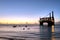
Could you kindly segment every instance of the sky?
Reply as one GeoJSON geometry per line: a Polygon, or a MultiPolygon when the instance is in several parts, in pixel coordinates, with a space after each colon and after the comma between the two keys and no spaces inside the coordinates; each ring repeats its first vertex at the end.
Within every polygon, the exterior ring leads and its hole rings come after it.
{"type": "Polygon", "coordinates": [[[7,24],[5,23],[12,24],[25,24],[27,22],[32,24],[37,23],[39,23],[39,18],[43,17],[47,17],[50,12],[54,11],[54,15],[55,21],[56,22],[60,21],[60,0],[0,0],[0,23],[2,23],[7,24]]]}

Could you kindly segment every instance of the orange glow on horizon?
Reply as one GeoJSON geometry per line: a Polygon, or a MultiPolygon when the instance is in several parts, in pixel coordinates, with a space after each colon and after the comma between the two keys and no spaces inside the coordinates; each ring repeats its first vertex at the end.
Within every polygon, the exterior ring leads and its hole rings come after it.
{"type": "MultiPolygon", "coordinates": [[[[27,21],[27,24],[39,24],[39,20],[37,19],[21,19],[9,18],[10,19],[6,18],[8,19],[4,18],[1,18],[0,20],[0,24],[26,24],[27,21]]],[[[58,22],[60,20],[55,19],[55,22],[58,22]]]]}
{"type": "Polygon", "coordinates": [[[0,20],[0,24],[26,24],[27,21],[27,24],[38,24],[38,21],[36,20],[0,20]]]}

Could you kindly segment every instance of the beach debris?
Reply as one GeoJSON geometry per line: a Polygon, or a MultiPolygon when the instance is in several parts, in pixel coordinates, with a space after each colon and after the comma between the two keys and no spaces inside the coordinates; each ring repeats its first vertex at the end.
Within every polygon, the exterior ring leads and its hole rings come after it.
{"type": "Polygon", "coordinates": [[[14,28],[18,26],[16,25],[13,26],[14,28]]]}

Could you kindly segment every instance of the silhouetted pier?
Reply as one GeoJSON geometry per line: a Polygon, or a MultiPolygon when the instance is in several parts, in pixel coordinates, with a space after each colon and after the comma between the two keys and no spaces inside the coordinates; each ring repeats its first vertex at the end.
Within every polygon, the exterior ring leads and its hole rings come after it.
{"type": "Polygon", "coordinates": [[[50,26],[54,25],[54,12],[52,10],[52,13],[49,13],[49,17],[46,17],[40,18],[39,22],[41,26],[42,25],[43,25],[44,22],[48,23],[48,26],[50,26]]]}

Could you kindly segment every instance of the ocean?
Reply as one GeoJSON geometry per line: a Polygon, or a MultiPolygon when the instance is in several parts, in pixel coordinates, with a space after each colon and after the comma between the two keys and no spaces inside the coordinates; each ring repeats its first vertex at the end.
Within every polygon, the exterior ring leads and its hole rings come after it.
{"type": "Polygon", "coordinates": [[[23,26],[19,26],[15,27],[11,26],[0,26],[0,40],[60,40],[60,25],[48,26],[42,26],[36,25],[34,26],[26,26],[28,27],[23,26]]]}

